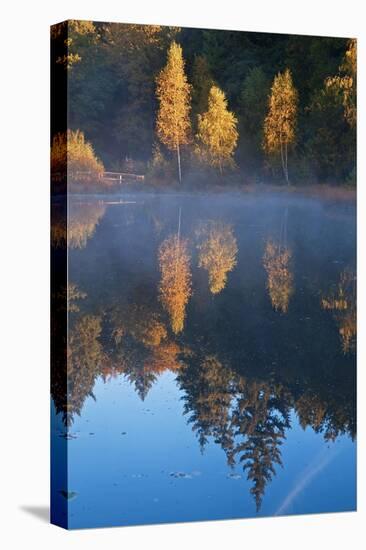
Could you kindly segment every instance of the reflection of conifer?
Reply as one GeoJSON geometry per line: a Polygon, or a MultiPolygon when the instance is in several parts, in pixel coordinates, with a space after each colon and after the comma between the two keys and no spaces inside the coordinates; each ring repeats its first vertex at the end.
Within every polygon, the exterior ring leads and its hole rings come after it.
{"type": "Polygon", "coordinates": [[[159,249],[159,263],[161,274],[161,278],[159,286],[159,293],[160,301],[170,317],[172,331],[176,334],[183,330],[186,313],[186,308],[191,292],[191,282],[190,259],[188,251],[188,244],[186,239],[181,239],[179,235],[173,235],[164,240],[159,249]]]}
{"type": "Polygon", "coordinates": [[[242,378],[239,384],[239,389],[243,392],[237,399],[237,403],[232,416],[232,424],[235,436],[245,439],[235,447],[234,454],[239,454],[244,469],[247,473],[248,478],[252,483],[251,493],[255,499],[257,511],[259,511],[264,494],[266,486],[275,474],[275,464],[282,465],[280,447],[285,437],[285,431],[289,426],[289,414],[286,402],[281,394],[280,388],[272,388],[267,384],[254,382],[246,384],[242,378]]]}
{"type": "Polygon", "coordinates": [[[150,390],[157,380],[157,376],[155,372],[150,369],[145,367],[144,363],[144,359],[140,354],[136,353],[129,356],[126,367],[125,373],[126,377],[130,384],[134,386],[136,392],[143,402],[150,390]],[[133,361],[133,356],[137,360],[133,361]]]}
{"type": "Polygon", "coordinates": [[[206,225],[199,231],[199,235],[202,239],[198,246],[199,254],[199,267],[203,268],[208,271],[210,291],[215,295],[225,288],[227,281],[227,274],[235,268],[238,249],[236,240],[232,228],[229,224],[215,222],[206,225]]]}
{"type": "Polygon", "coordinates": [[[184,413],[189,415],[188,420],[192,425],[192,429],[197,433],[201,448],[203,450],[210,436],[227,451],[228,461],[232,447],[232,435],[229,425],[229,414],[232,397],[230,382],[233,373],[221,364],[216,356],[207,356],[201,360],[194,357],[190,360],[189,367],[184,369],[178,377],[180,383],[185,392],[184,402],[185,400],[184,413]]]}

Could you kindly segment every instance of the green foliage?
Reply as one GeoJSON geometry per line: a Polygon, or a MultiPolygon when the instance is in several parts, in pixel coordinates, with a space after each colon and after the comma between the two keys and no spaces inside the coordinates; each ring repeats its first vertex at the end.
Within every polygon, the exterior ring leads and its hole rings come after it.
{"type": "Polygon", "coordinates": [[[202,55],[196,55],[194,58],[192,74],[192,116],[193,126],[196,131],[197,127],[197,116],[208,110],[208,99],[210,90],[213,84],[214,84],[206,57],[202,55]]]}
{"type": "MultiPolygon", "coordinates": [[[[156,79],[164,67],[171,44],[179,38],[184,51],[181,73],[190,77],[185,81],[184,126],[180,143],[188,143],[189,127],[198,134],[198,116],[208,112],[209,91],[214,84],[223,91],[238,119],[238,137],[235,159],[241,170],[255,179],[261,179],[265,173],[269,179],[278,178],[281,168],[280,152],[277,148],[279,158],[272,157],[279,139],[271,124],[272,146],[267,139],[266,152],[272,155],[264,155],[262,139],[270,85],[279,73],[284,76],[288,69],[296,96],[296,124],[290,125],[297,139],[286,139],[283,149],[284,158],[291,143],[291,181],[326,180],[336,183],[355,180],[355,152],[357,101],[357,66],[356,41],[342,38],[317,37],[164,27],[157,25],[135,25],[71,20],[52,27],[52,60],[56,74],[67,74],[69,99],[68,124],[70,128],[79,128],[90,140],[98,156],[108,168],[122,166],[126,158],[143,162],[151,169],[159,171],[157,160],[152,158],[153,145],[156,139],[156,117],[159,106],[156,95],[156,79]],[[192,108],[189,112],[189,94],[192,100],[192,108]]],[[[53,112],[53,134],[64,130],[63,117],[53,112]]],[[[161,172],[169,167],[160,161],[161,172]]],[[[191,154],[188,146],[185,155],[191,154]]]]}
{"type": "Polygon", "coordinates": [[[267,109],[268,100],[268,96],[270,92],[270,81],[261,67],[255,67],[248,72],[243,84],[239,102],[240,140],[239,144],[240,154],[243,164],[247,168],[254,168],[260,164],[262,160],[262,153],[263,125],[267,109]]]}

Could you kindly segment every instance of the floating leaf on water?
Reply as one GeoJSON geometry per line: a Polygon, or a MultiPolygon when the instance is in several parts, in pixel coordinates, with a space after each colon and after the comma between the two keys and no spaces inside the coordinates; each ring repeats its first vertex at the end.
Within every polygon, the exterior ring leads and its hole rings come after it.
{"type": "Polygon", "coordinates": [[[227,475],[227,478],[233,479],[235,480],[240,479],[243,477],[239,474],[235,473],[231,473],[227,475]]]}
{"type": "Polygon", "coordinates": [[[74,491],[70,491],[60,490],[59,492],[64,498],[68,500],[72,500],[76,498],[78,494],[78,493],[74,491]]]}
{"type": "Polygon", "coordinates": [[[193,476],[189,474],[184,472],[171,472],[169,475],[172,477],[176,478],[185,479],[191,479],[192,477],[193,476]]]}

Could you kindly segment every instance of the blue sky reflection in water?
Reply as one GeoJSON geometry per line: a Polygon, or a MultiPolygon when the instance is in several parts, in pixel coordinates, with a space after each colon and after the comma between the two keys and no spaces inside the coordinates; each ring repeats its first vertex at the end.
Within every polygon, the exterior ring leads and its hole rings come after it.
{"type": "MultiPolygon", "coordinates": [[[[68,384],[66,393],[54,382],[52,390],[53,437],[56,445],[68,445],[68,480],[54,480],[53,503],[68,499],[68,526],[74,528],[250,517],[355,510],[356,502],[355,340],[356,336],[355,203],[267,193],[262,195],[133,195],[116,204],[75,197],[70,201],[68,246],[69,276],[68,384]]],[[[54,255],[66,245],[61,232],[53,228],[54,255]]]]}

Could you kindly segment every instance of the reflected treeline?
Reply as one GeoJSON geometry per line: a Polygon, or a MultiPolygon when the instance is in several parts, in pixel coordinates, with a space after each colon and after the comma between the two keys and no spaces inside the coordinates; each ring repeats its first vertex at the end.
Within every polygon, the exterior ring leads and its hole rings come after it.
{"type": "Polygon", "coordinates": [[[266,242],[263,260],[263,264],[267,273],[267,287],[273,308],[283,313],[287,313],[291,296],[294,292],[293,275],[290,268],[291,252],[289,248],[273,241],[271,238],[266,242]]]}
{"type": "Polygon", "coordinates": [[[321,301],[321,305],[323,309],[332,311],[339,329],[343,352],[346,353],[355,351],[357,326],[356,309],[356,278],[355,273],[347,269],[341,273],[339,282],[336,288],[332,289],[330,294],[322,297],[321,301]]]}
{"type": "Polygon", "coordinates": [[[102,331],[102,320],[100,316],[96,315],[81,314],[75,317],[80,311],[79,301],[84,299],[88,296],[71,282],[66,288],[61,288],[54,300],[53,314],[54,320],[53,324],[57,327],[57,319],[62,315],[66,305],[69,315],[69,329],[65,336],[68,342],[63,342],[64,338],[57,337],[59,332],[55,335],[55,349],[51,366],[51,393],[57,413],[61,415],[65,426],[71,426],[75,414],[80,415],[85,399],[89,396],[94,397],[92,392],[96,378],[100,373],[107,356],[99,339],[102,331]]]}
{"type": "MultiPolygon", "coordinates": [[[[267,288],[273,309],[285,315],[279,315],[276,324],[267,321],[256,302],[244,311],[235,294],[201,324],[199,314],[188,306],[194,284],[193,266],[207,272],[209,292],[223,296],[231,281],[230,273],[236,268],[239,244],[232,225],[216,220],[198,224],[187,237],[180,235],[180,221],[176,235],[171,233],[171,225],[158,227],[153,219],[154,234],[152,260],[157,272],[148,271],[139,282],[131,281],[132,276],[111,285],[109,293],[93,296],[94,285],[82,287],[89,281],[78,268],[77,283],[61,284],[53,296],[53,338],[55,350],[52,363],[51,390],[57,413],[61,415],[65,426],[71,426],[75,415],[80,415],[86,399],[93,396],[93,388],[98,377],[106,381],[111,377],[122,374],[143,401],[160,376],[167,371],[173,372],[183,396],[185,414],[202,450],[211,441],[223,448],[230,466],[240,464],[251,485],[251,493],[259,511],[267,487],[282,464],[281,447],[295,413],[302,428],[310,427],[330,442],[342,434],[356,436],[355,389],[356,289],[355,274],[348,268],[341,273],[338,284],[323,294],[320,305],[317,288],[311,312],[321,320],[321,309],[331,311],[338,326],[340,338],[339,348],[323,346],[323,341],[328,342],[329,332],[326,326],[317,342],[310,340],[312,319],[292,329],[290,325],[294,318],[289,304],[295,290],[291,252],[284,239],[268,239],[257,257],[259,271],[267,276],[267,288]],[[60,338],[58,317],[64,319],[67,314],[69,331],[60,338]],[[342,349],[347,357],[338,352],[342,349]]],[[[84,205],[69,228],[69,247],[84,248],[104,213],[102,204],[84,205]]],[[[65,254],[66,234],[56,228],[53,235],[54,255],[65,254]]],[[[330,328],[337,345],[337,335],[332,324],[330,328]]]]}
{"type": "Polygon", "coordinates": [[[221,222],[214,221],[204,224],[197,232],[199,242],[197,246],[199,252],[198,261],[198,266],[204,269],[208,272],[209,284],[209,288],[212,294],[217,294],[223,290],[226,286],[228,273],[233,270],[236,264],[236,259],[238,251],[237,242],[231,225],[221,222]]]}
{"type": "Polygon", "coordinates": [[[182,366],[179,357],[182,348],[172,340],[160,315],[154,311],[149,306],[133,304],[121,309],[116,307],[111,314],[111,335],[114,346],[111,356],[111,369],[124,374],[136,390],[143,401],[160,374],[167,370],[176,371],[182,366]]]}
{"type": "Polygon", "coordinates": [[[333,385],[328,395],[323,386],[318,386],[318,391],[307,389],[307,383],[300,384],[299,379],[292,385],[272,378],[262,379],[263,371],[259,372],[257,377],[247,376],[244,369],[233,369],[213,355],[203,356],[198,351],[197,355],[191,355],[177,377],[180,387],[184,392],[184,411],[197,437],[202,450],[210,438],[224,450],[229,467],[240,463],[251,485],[251,491],[259,512],[266,488],[276,474],[277,468],[283,466],[281,452],[281,447],[286,437],[286,431],[291,428],[291,411],[295,411],[303,428],[310,427],[318,433],[322,433],[326,441],[334,441],[340,434],[348,434],[351,438],[355,438],[355,420],[354,399],[352,393],[342,394],[343,387],[333,385]]]}
{"type": "Polygon", "coordinates": [[[71,202],[68,207],[67,216],[67,226],[64,215],[61,209],[57,204],[53,205],[51,232],[51,245],[55,248],[64,248],[68,247],[74,249],[81,249],[86,247],[87,242],[93,235],[98,224],[104,215],[106,208],[104,204],[100,203],[81,203],[79,204],[71,202]]]}
{"type": "Polygon", "coordinates": [[[222,363],[216,356],[192,358],[178,376],[179,383],[184,392],[185,412],[203,450],[210,436],[225,451],[228,465],[232,467],[237,463],[241,464],[251,484],[251,491],[259,511],[266,486],[272,479],[276,472],[276,466],[282,464],[280,447],[285,437],[285,432],[290,426],[291,397],[281,385],[246,378],[222,363]]]}
{"type": "MultiPolygon", "coordinates": [[[[86,398],[93,397],[93,387],[98,376],[106,380],[111,376],[122,375],[134,388],[138,396],[143,400],[162,373],[168,370],[176,373],[178,385],[183,394],[184,411],[203,451],[211,439],[224,450],[229,466],[240,464],[251,485],[251,492],[259,511],[267,487],[282,464],[281,449],[287,430],[291,428],[290,412],[295,411],[303,428],[310,427],[329,441],[333,441],[342,433],[354,438],[356,433],[355,418],[354,389],[349,370],[336,367],[318,378],[319,369],[301,368],[294,379],[290,377],[286,365],[278,364],[270,375],[264,361],[254,365],[248,358],[248,365],[238,361],[235,351],[223,359],[207,345],[204,352],[199,338],[185,342],[180,335],[178,341],[172,326],[164,321],[164,310],[156,297],[148,297],[138,288],[136,292],[136,301],[115,306],[101,314],[91,314],[86,305],[88,297],[77,285],[70,283],[68,288],[69,330],[67,353],[67,392],[63,391],[61,381],[66,374],[64,356],[53,366],[52,393],[57,412],[62,415],[65,426],[71,426],[75,414],[80,414],[86,398]]],[[[350,301],[344,295],[345,277],[341,276],[342,291],[333,299],[350,301]]],[[[170,238],[166,243],[177,243],[170,238]]]]}

